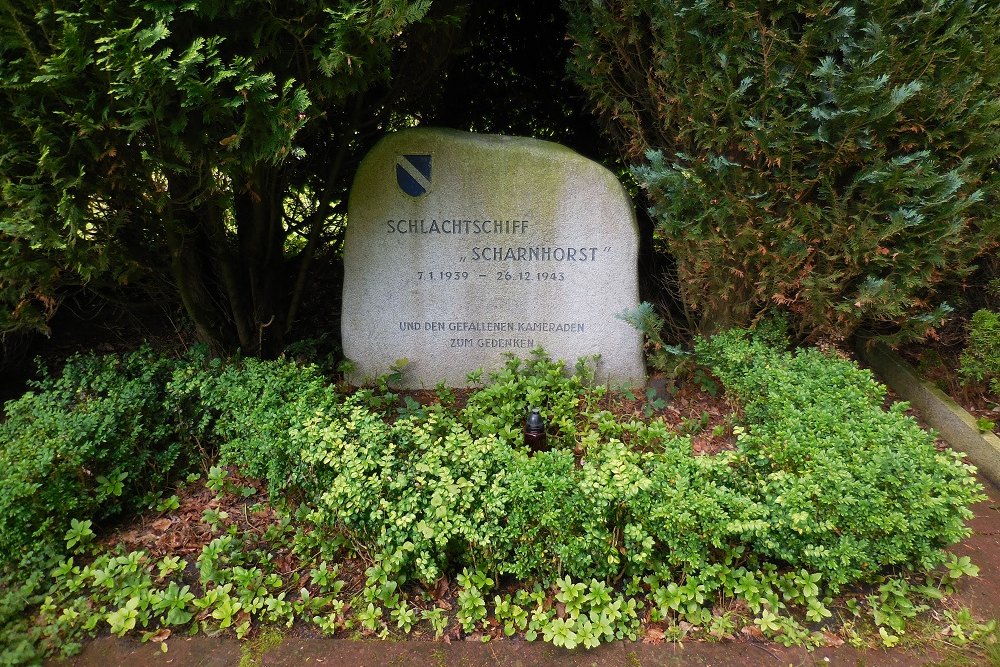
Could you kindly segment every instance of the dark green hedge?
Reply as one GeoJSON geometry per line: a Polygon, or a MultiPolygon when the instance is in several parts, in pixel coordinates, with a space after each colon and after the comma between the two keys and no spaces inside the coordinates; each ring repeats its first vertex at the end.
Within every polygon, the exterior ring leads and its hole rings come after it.
{"type": "Polygon", "coordinates": [[[576,47],[570,70],[634,167],[634,173],[652,202],[659,236],[678,263],[681,295],[703,329],[748,322],[775,305],[789,312],[800,333],[848,334],[862,323],[887,331],[920,336],[943,315],[940,292],[972,271],[976,256],[995,251],[1000,233],[997,203],[1000,132],[1000,4],[983,0],[805,0],[762,3],[754,0],[566,0],[576,47]]]}

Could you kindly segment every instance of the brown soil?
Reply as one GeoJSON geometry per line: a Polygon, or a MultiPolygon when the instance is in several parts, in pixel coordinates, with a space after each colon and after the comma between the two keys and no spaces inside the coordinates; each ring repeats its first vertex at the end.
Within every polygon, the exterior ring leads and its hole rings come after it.
{"type": "Polygon", "coordinates": [[[203,547],[218,535],[202,520],[205,510],[215,510],[228,513],[225,525],[237,524],[241,532],[262,532],[276,521],[275,512],[268,504],[250,510],[267,496],[259,491],[260,482],[240,477],[231,469],[228,480],[238,487],[255,489],[253,495],[241,498],[240,494],[216,494],[201,483],[186,485],[177,490],[179,509],[160,512],[149,512],[138,517],[131,523],[119,527],[101,542],[105,547],[112,548],[119,545],[126,550],[145,550],[150,557],[159,559],[167,555],[191,556],[200,553],[203,547]]]}

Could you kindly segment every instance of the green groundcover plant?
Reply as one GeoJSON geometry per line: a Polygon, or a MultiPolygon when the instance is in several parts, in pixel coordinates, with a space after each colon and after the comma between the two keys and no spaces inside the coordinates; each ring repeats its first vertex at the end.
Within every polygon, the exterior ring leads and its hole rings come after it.
{"type": "MultiPolygon", "coordinates": [[[[5,464],[0,506],[7,573],[16,572],[17,557],[44,541],[63,558],[51,573],[10,588],[0,607],[9,637],[18,636],[23,656],[61,646],[73,651],[82,637],[107,627],[117,634],[143,629],[145,638],[164,638],[163,630],[233,629],[242,638],[257,623],[311,622],[321,631],[408,632],[419,624],[439,636],[450,626],[469,632],[520,634],[570,648],[637,636],[643,622],[665,623],[678,640],[695,627],[714,637],[728,636],[743,622],[784,643],[816,645],[838,595],[851,598],[845,613],[870,619],[888,645],[897,641],[911,619],[976,566],[943,550],[968,534],[969,507],[983,492],[959,454],[942,450],[899,406],[883,411],[885,389],[851,362],[811,349],[786,352],[780,335],[736,330],[699,342],[694,353],[742,408],[733,451],[701,456],[661,418],[623,420],[611,413],[608,388],[595,383],[587,359],[572,372],[540,351],[526,361],[512,358],[458,408],[452,391],[438,387],[439,402],[424,406],[380,388],[349,391],[328,383],[316,368],[284,360],[215,362],[197,351],[180,360],[154,362],[151,357],[74,359],[62,374],[8,407],[11,417],[2,427],[5,464]],[[139,478],[158,486],[199,446],[218,449],[221,462],[267,482],[273,504],[287,514],[266,531],[239,531],[226,512],[211,508],[202,519],[216,536],[190,564],[179,555],[154,560],[143,552],[93,550],[94,527],[108,515],[107,498],[140,499],[139,478]],[[74,424],[75,448],[89,454],[59,466],[38,464],[45,456],[24,456],[47,422],[26,417],[45,406],[48,421],[74,424]],[[540,407],[548,423],[551,451],[533,454],[524,447],[521,426],[528,407],[540,407]],[[369,563],[363,586],[345,590],[338,563],[354,558],[369,563]],[[450,614],[428,594],[443,581],[457,582],[450,614]],[[276,570],[274,552],[292,551],[304,564],[290,573],[276,570]],[[41,615],[29,629],[10,620],[30,606],[41,615]],[[83,466],[100,465],[106,484],[80,475],[83,466]],[[845,587],[866,583],[874,593],[858,597],[845,587]],[[110,416],[94,428],[84,418],[94,412],[110,416]],[[748,610],[742,621],[731,614],[734,600],[748,610]],[[129,468],[118,458],[130,447],[129,468]]],[[[222,468],[213,466],[206,485],[220,494],[237,491],[222,468]]],[[[176,507],[176,498],[160,502],[162,512],[176,507]]]]}

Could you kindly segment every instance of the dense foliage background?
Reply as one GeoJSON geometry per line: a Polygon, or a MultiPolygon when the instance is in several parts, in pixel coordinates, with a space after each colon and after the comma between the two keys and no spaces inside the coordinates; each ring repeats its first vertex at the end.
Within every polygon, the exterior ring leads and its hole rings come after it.
{"type": "Polygon", "coordinates": [[[944,293],[973,271],[977,257],[994,253],[998,242],[997,159],[1000,149],[1000,39],[1000,10],[994,2],[883,0],[780,2],[693,0],[570,0],[571,34],[576,44],[570,69],[621,149],[635,164],[634,173],[652,199],[659,238],[678,263],[678,289],[696,327],[703,330],[753,321],[766,309],[786,309],[803,337],[823,332],[846,336],[862,323],[886,331],[921,335],[942,321],[944,293]]]}
{"type": "Polygon", "coordinates": [[[345,227],[346,193],[359,159],[384,133],[418,123],[549,138],[568,144],[620,171],[636,195],[643,238],[642,285],[678,336],[754,321],[767,309],[787,310],[799,338],[848,335],[861,324],[898,337],[923,335],[941,322],[971,280],[987,283],[997,276],[972,273],[997,248],[997,162],[1000,127],[1000,73],[996,70],[1000,9],[988,2],[875,0],[750,3],[633,0],[518,2],[442,0],[335,2],[140,3],[124,0],[112,4],[7,2],[0,14],[0,330],[6,357],[16,346],[13,331],[48,330],[59,304],[80,299],[181,308],[195,336],[218,351],[275,356],[287,342],[311,333],[310,310],[335,315],[339,304],[338,252],[345,227]]]}
{"type": "Polygon", "coordinates": [[[140,280],[157,295],[180,302],[201,339],[219,350],[271,356],[281,351],[286,331],[295,320],[313,257],[323,241],[335,242],[343,230],[344,198],[356,162],[381,134],[391,128],[398,103],[432,76],[456,24],[455,3],[401,0],[393,2],[347,2],[93,3],[5,3],[0,19],[0,234],[1,329],[43,327],[71,284],[105,292],[140,280]]]}

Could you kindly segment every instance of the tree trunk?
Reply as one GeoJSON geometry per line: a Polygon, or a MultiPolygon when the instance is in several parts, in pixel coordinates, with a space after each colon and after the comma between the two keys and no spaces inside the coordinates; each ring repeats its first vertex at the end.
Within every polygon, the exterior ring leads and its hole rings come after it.
{"type": "MultiPolygon", "coordinates": [[[[221,199],[208,201],[189,209],[171,206],[166,238],[171,257],[171,271],[185,309],[195,325],[198,338],[209,345],[215,353],[231,353],[237,348],[248,356],[275,357],[282,351],[284,330],[283,310],[284,230],[281,215],[281,187],[274,173],[260,168],[233,194],[233,213],[236,224],[235,230],[227,229],[225,221],[227,202],[221,199]]],[[[170,182],[178,193],[186,192],[182,178],[170,182]]]]}
{"type": "Polygon", "coordinates": [[[235,342],[230,324],[219,310],[217,301],[212,293],[211,257],[206,257],[207,242],[198,224],[189,218],[191,212],[183,212],[179,220],[174,214],[164,223],[166,240],[170,255],[171,272],[183,305],[194,325],[199,339],[209,345],[214,353],[221,354],[231,350],[235,342]]]}
{"type": "Polygon", "coordinates": [[[246,183],[234,193],[234,212],[237,230],[240,274],[244,282],[244,294],[248,296],[249,304],[246,326],[241,329],[241,347],[249,354],[270,358],[277,356],[282,351],[285,331],[284,310],[279,304],[285,302],[284,251],[285,234],[282,217],[282,200],[284,190],[277,170],[258,167],[250,174],[246,183]]]}

